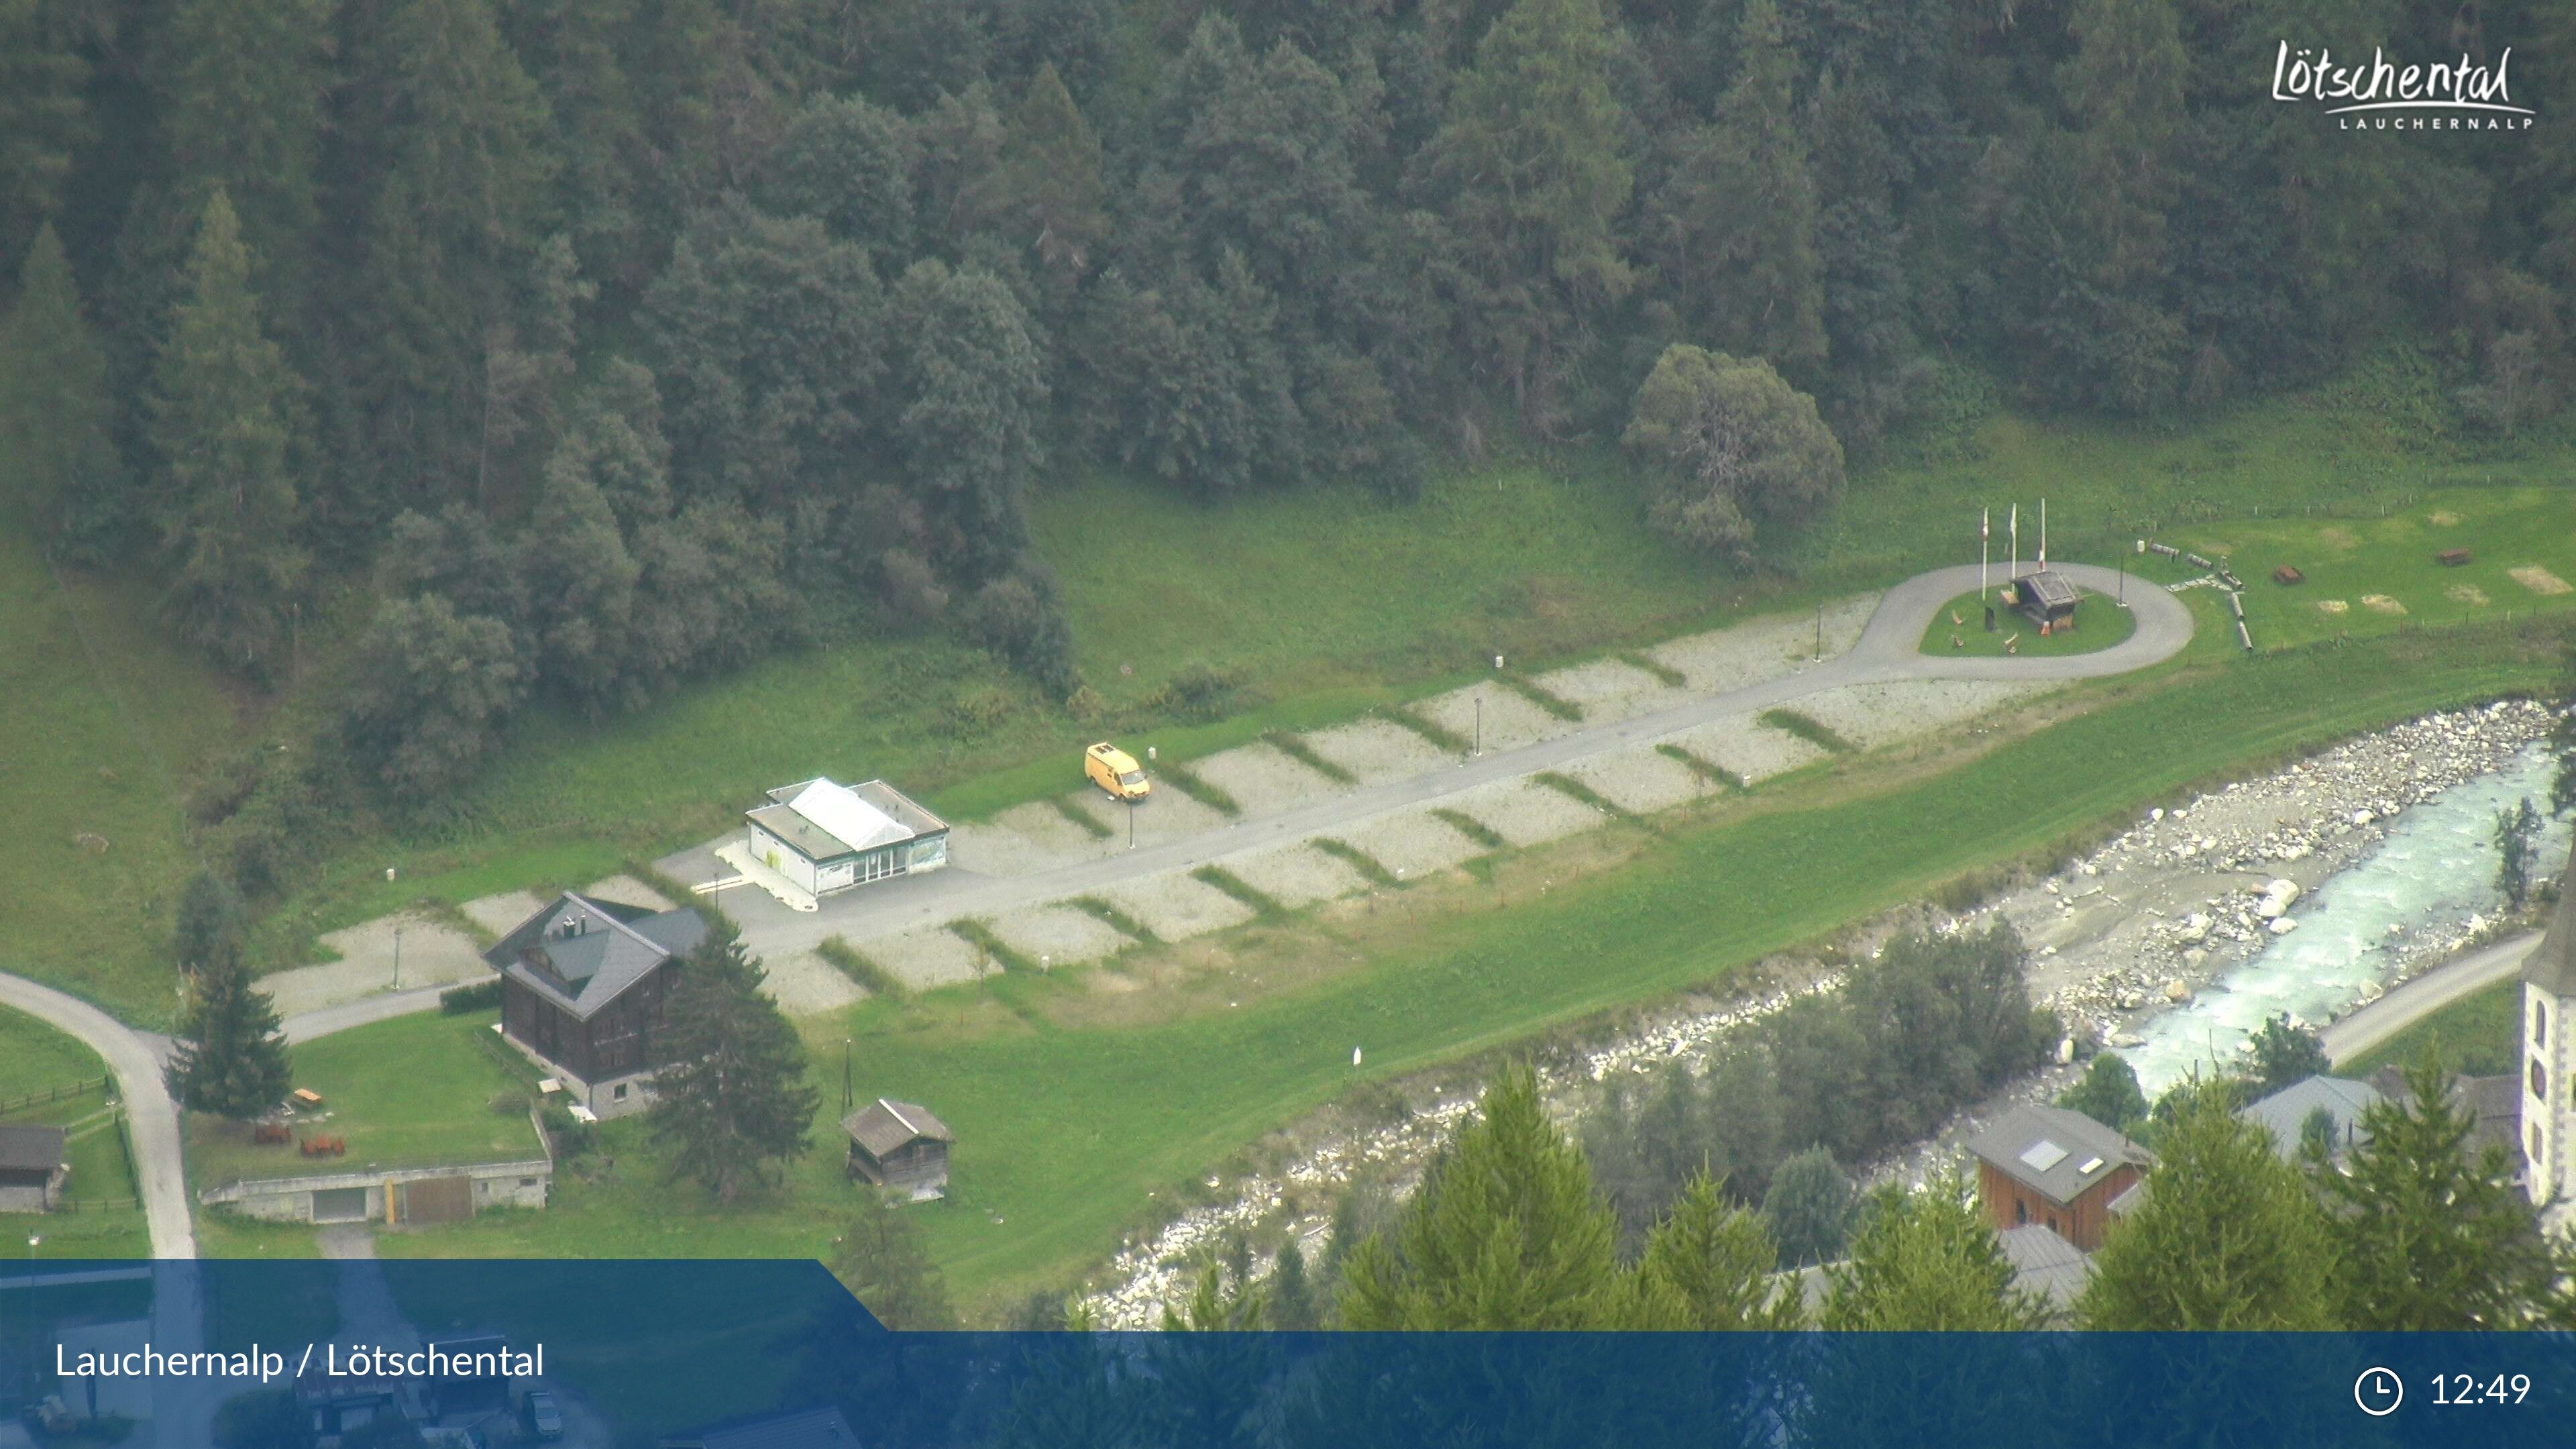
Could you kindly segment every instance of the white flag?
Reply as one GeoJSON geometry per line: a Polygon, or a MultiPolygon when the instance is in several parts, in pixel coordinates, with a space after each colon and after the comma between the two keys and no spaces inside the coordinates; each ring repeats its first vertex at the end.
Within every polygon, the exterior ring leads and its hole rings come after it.
{"type": "Polygon", "coordinates": [[[2040,500],[2040,537],[2037,555],[2037,562],[2041,570],[2045,571],[2046,561],[2045,499],[2040,500]]]}
{"type": "Polygon", "coordinates": [[[2018,542],[2017,504],[2012,505],[2008,517],[2008,527],[2013,551],[2017,557],[2018,542]]]}
{"type": "Polygon", "coordinates": [[[1981,511],[1981,519],[1980,534],[1981,542],[1990,539],[1990,507],[1981,511]]]}

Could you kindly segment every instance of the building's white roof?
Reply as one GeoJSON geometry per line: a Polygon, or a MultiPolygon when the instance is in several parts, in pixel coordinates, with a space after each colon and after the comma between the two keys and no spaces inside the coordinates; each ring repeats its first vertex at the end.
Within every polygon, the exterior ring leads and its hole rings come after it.
{"type": "Polygon", "coordinates": [[[812,781],[786,803],[793,812],[856,852],[905,841],[916,833],[855,794],[852,790],[823,777],[812,781]]]}

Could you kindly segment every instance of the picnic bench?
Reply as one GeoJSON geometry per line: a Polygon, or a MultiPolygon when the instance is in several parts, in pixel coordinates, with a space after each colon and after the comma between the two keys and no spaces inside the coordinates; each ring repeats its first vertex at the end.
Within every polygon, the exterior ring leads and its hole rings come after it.
{"type": "Polygon", "coordinates": [[[310,1089],[298,1088],[292,1091],[291,1096],[296,1103],[307,1108],[317,1108],[323,1105],[325,1098],[310,1089]]]}
{"type": "Polygon", "coordinates": [[[336,1157],[345,1155],[346,1144],[344,1135],[306,1137],[299,1142],[300,1152],[307,1157],[336,1157]]]}

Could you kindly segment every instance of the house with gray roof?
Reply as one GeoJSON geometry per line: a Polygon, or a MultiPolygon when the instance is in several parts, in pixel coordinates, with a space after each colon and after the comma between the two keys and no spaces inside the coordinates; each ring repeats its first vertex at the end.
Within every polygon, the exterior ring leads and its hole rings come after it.
{"type": "Polygon", "coordinates": [[[1979,1195],[1991,1223],[2000,1232],[2036,1222],[2088,1254],[2099,1247],[2109,1218],[2108,1203],[2138,1181],[2153,1157],[2124,1135],[2079,1112],[2057,1107],[2022,1104],[2006,1110],[1968,1144],[1979,1162],[1979,1195]]]}
{"type": "Polygon", "coordinates": [[[604,1118],[645,1105],[644,1082],[665,1062],[658,1041],[667,1000],[685,956],[707,937],[707,923],[694,909],[651,912],[565,892],[504,936],[483,957],[503,978],[502,1033],[506,1039],[560,1075],[590,1110],[604,1118]]]}
{"type": "Polygon", "coordinates": [[[937,869],[947,864],[948,823],[879,779],[848,787],[821,777],[766,791],[769,803],[746,812],[749,856],[810,895],[818,897],[870,882],[937,869]]]}
{"type": "Polygon", "coordinates": [[[2315,1074],[2239,1110],[2239,1118],[2264,1128],[2271,1135],[2277,1152],[2285,1161],[2298,1158],[2307,1123],[2312,1116],[2323,1111],[2330,1125],[2331,1157],[2337,1160],[2369,1138],[2361,1123],[2366,1109],[2383,1101],[2383,1094],[2369,1082],[2315,1074]]]}

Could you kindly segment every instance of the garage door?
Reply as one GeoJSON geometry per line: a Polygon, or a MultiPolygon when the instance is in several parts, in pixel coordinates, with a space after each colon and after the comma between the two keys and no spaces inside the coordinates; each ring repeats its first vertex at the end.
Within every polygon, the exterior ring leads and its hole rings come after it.
{"type": "Polygon", "coordinates": [[[313,1221],[325,1223],[363,1221],[371,1217],[368,1208],[368,1190],[365,1186],[341,1189],[317,1190],[313,1195],[314,1204],[313,1221]]]}

